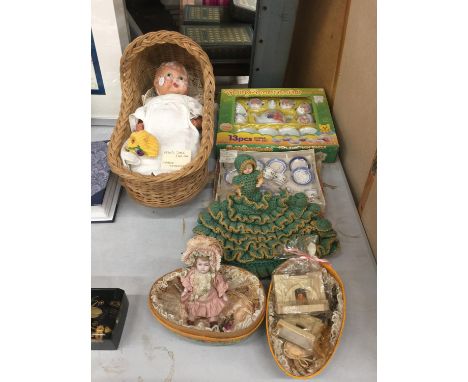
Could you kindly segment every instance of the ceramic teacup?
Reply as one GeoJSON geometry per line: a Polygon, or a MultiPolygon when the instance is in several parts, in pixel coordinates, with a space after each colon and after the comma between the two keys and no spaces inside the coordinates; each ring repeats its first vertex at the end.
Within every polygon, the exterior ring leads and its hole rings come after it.
{"type": "Polygon", "coordinates": [[[265,167],[265,169],[263,171],[263,175],[265,179],[270,180],[274,178],[276,173],[275,172],[271,167],[265,167]]]}
{"type": "Polygon", "coordinates": [[[285,174],[283,173],[277,173],[273,180],[273,182],[279,185],[282,185],[286,183],[287,179],[285,174]]]}

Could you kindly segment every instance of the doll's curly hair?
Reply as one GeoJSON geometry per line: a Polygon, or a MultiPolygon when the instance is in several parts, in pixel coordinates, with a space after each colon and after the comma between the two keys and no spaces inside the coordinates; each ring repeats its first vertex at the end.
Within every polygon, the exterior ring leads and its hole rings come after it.
{"type": "Polygon", "coordinates": [[[187,70],[184,65],[176,61],[170,61],[166,62],[163,62],[156,68],[155,73],[155,78],[158,74],[163,68],[167,66],[167,67],[174,68],[180,70],[184,72],[187,80],[188,82],[189,74],[187,70]]]}
{"type": "Polygon", "coordinates": [[[187,242],[187,246],[185,251],[182,255],[182,260],[186,265],[191,266],[193,265],[198,257],[207,257],[209,260],[211,268],[215,271],[219,271],[222,257],[223,255],[223,249],[221,243],[215,238],[202,235],[196,235],[187,242]]]}

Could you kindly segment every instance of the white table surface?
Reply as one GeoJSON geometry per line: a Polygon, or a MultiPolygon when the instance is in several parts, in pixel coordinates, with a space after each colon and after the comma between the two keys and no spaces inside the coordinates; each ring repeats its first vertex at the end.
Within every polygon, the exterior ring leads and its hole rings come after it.
{"type": "MultiPolygon", "coordinates": [[[[148,381],[180,382],[191,381],[284,381],[288,379],[277,366],[271,355],[266,339],[264,322],[255,333],[242,342],[231,345],[209,345],[188,340],[169,331],[156,321],[147,307],[147,297],[151,286],[157,278],[181,266],[180,256],[195,224],[198,213],[210,203],[212,196],[212,187],[206,187],[190,204],[168,209],[154,209],[137,204],[122,190],[114,223],[92,223],[92,287],[116,287],[124,289],[129,299],[129,308],[119,348],[114,351],[92,351],[92,378],[93,382],[148,381]]],[[[323,164],[323,182],[337,187],[324,189],[327,202],[326,217],[331,220],[341,242],[341,250],[329,259],[344,281],[347,299],[347,317],[340,344],[333,358],[324,371],[313,380],[328,381],[364,382],[376,380],[376,264],[354,204],[341,164],[338,160],[335,164],[323,164]]]]}

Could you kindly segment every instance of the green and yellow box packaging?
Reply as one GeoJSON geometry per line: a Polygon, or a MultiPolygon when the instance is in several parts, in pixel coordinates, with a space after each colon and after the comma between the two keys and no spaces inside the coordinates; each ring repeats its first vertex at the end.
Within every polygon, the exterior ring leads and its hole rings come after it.
{"type": "Polygon", "coordinates": [[[221,93],[216,146],[218,156],[220,149],[256,151],[288,151],[308,149],[313,149],[326,154],[324,162],[335,162],[339,147],[334,125],[324,89],[320,88],[266,88],[258,89],[250,88],[248,89],[222,89],[221,93]]]}

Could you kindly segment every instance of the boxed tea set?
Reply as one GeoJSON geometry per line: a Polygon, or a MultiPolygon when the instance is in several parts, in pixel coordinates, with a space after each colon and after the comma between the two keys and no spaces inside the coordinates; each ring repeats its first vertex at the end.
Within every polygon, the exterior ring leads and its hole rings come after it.
{"type": "MultiPolygon", "coordinates": [[[[295,193],[302,192],[306,195],[309,202],[319,204],[324,211],[325,207],[325,200],[319,178],[319,174],[316,162],[316,156],[314,150],[303,150],[299,152],[262,152],[248,151],[240,152],[251,156],[255,159],[258,170],[263,172],[264,181],[260,189],[261,193],[267,191],[274,193],[279,193],[281,189],[285,189],[290,193],[295,193]]],[[[233,180],[235,176],[239,175],[237,170],[234,165],[234,161],[239,152],[235,150],[229,150],[221,149],[217,170],[217,178],[214,189],[214,200],[226,199],[226,195],[235,191],[235,185],[233,185],[233,180]]]]}
{"type": "Polygon", "coordinates": [[[287,88],[283,89],[275,88],[265,88],[263,89],[222,89],[219,113],[216,147],[217,151],[224,149],[264,151],[286,151],[310,149],[326,153],[325,162],[335,162],[339,146],[332,118],[324,89],[318,88],[307,88],[301,89],[287,88]]]}
{"type": "MultiPolygon", "coordinates": [[[[233,344],[251,335],[266,320],[267,343],[278,366],[287,376],[309,379],[323,371],[337,348],[345,322],[346,302],[343,283],[327,259],[339,249],[338,235],[324,215],[326,201],[321,182],[322,162],[334,162],[338,151],[337,138],[324,89],[222,89],[215,143],[219,158],[214,183],[214,199],[200,213],[180,259],[183,266],[156,278],[149,289],[148,306],[155,319],[170,331],[187,338],[213,344],[233,344]],[[272,280],[266,294],[261,279],[272,280]]],[[[122,89],[132,89],[131,95],[123,97],[119,119],[110,141],[108,161],[113,172],[117,174],[129,195],[139,203],[152,207],[171,207],[188,201],[203,188],[208,178],[207,161],[214,144],[214,80],[207,54],[189,39],[175,32],[160,31],[140,36],[129,45],[122,58],[122,89]]],[[[92,296],[92,348],[116,349],[128,304],[124,294],[110,300],[100,291],[92,296]]]]}

